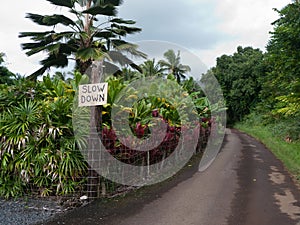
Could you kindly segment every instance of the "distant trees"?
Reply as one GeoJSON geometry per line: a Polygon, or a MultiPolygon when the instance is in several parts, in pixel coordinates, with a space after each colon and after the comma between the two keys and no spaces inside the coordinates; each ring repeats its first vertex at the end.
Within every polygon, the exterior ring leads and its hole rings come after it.
{"type": "Polygon", "coordinates": [[[260,100],[259,95],[261,88],[260,78],[264,75],[265,68],[263,62],[264,55],[261,50],[250,47],[244,47],[239,46],[233,55],[223,55],[217,59],[217,65],[213,68],[208,73],[212,72],[218,80],[221,86],[227,104],[228,122],[233,123],[242,119],[244,115],[249,114],[251,109],[253,109],[260,100]]]}
{"type": "Polygon", "coordinates": [[[180,50],[176,55],[173,49],[168,49],[163,55],[164,59],[160,60],[157,63],[155,58],[151,59],[148,59],[139,65],[138,64],[139,71],[133,71],[128,68],[123,68],[121,73],[116,73],[117,75],[121,75],[126,81],[130,78],[143,76],[146,77],[152,76],[163,77],[167,77],[171,78],[175,80],[180,84],[189,80],[190,78],[187,77],[187,73],[191,71],[191,68],[187,65],[181,64],[180,50]]]}
{"type": "Polygon", "coordinates": [[[13,80],[13,79],[15,76],[15,74],[8,70],[9,69],[5,66],[4,62],[5,62],[4,60],[5,54],[0,52],[0,84],[12,84],[13,80]]]}

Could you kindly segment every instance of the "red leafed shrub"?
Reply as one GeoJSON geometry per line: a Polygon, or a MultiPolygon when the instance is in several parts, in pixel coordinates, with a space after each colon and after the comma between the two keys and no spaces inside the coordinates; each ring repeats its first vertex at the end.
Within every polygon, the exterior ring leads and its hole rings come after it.
{"type": "MultiPolygon", "coordinates": [[[[179,127],[171,126],[167,123],[167,128],[165,132],[159,129],[151,131],[157,135],[165,135],[161,143],[150,143],[152,142],[146,139],[151,135],[148,125],[143,125],[139,122],[137,122],[133,131],[134,134],[130,134],[126,137],[122,139],[122,143],[117,137],[115,131],[111,128],[104,127],[102,131],[101,139],[108,152],[117,159],[123,162],[128,164],[137,165],[154,164],[159,162],[170,155],[177,147],[183,130],[185,134],[183,138],[185,145],[189,145],[192,139],[193,140],[201,138],[201,142],[206,138],[201,136],[206,136],[208,130],[201,126],[199,130],[200,123],[192,127],[185,126],[179,127]],[[139,139],[144,140],[145,144],[145,149],[152,149],[147,151],[142,151],[129,148],[134,141],[134,135],[139,139]],[[200,136],[199,135],[199,131],[200,129],[200,136]],[[152,148],[150,147],[155,146],[152,148]]],[[[157,141],[154,138],[153,142],[157,141]]]]}

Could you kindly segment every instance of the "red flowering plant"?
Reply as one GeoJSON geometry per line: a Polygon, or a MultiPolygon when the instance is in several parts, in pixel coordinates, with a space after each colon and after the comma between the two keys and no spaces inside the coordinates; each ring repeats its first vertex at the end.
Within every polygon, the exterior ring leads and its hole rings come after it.
{"type": "Polygon", "coordinates": [[[204,98],[199,99],[194,95],[191,96],[195,106],[195,110],[186,114],[179,115],[178,108],[185,108],[187,92],[183,92],[182,96],[172,95],[172,103],[162,96],[169,96],[164,93],[167,89],[163,83],[158,86],[148,87],[157,89],[157,96],[150,96],[139,99],[134,89],[127,92],[126,99],[134,99],[135,101],[131,106],[119,105],[115,103],[116,97],[127,84],[120,79],[114,78],[108,79],[109,87],[109,91],[108,104],[103,107],[102,116],[103,128],[101,132],[101,136],[102,142],[109,153],[122,162],[134,165],[149,165],[157,163],[163,160],[173,153],[178,146],[180,138],[183,138],[185,145],[189,144],[191,140],[199,140],[199,126],[200,128],[200,134],[207,136],[208,127],[210,126],[209,119],[208,101],[204,98]],[[129,123],[129,129],[124,132],[120,136],[120,131],[115,129],[111,121],[111,109],[113,105],[117,114],[126,113],[128,121],[119,123],[129,123]],[[199,117],[199,122],[191,124],[187,122],[189,113],[199,117]],[[142,147],[138,149],[134,147],[142,143],[142,147]],[[157,138],[150,138],[154,135],[157,138]],[[184,137],[181,136],[184,132],[184,137]]]}

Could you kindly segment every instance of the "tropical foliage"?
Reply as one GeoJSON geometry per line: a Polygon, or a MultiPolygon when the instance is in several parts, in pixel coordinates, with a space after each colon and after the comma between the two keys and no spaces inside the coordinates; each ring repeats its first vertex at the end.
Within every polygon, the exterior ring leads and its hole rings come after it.
{"type": "Polygon", "coordinates": [[[299,61],[300,53],[300,38],[299,40],[300,30],[299,26],[300,24],[299,16],[300,4],[298,0],[293,3],[288,5],[281,10],[276,10],[281,17],[273,23],[274,27],[274,30],[271,34],[271,38],[267,46],[268,53],[267,54],[267,61],[273,69],[267,75],[264,87],[263,97],[266,98],[267,103],[273,105],[272,112],[273,115],[277,115],[281,117],[295,117],[299,119],[300,115],[300,79],[299,75],[300,71],[300,65],[299,61]]]}
{"type": "Polygon", "coordinates": [[[64,82],[63,80],[56,78],[52,79],[47,75],[42,82],[35,83],[28,81],[24,81],[18,84],[9,86],[2,86],[1,93],[0,122],[0,172],[0,195],[6,197],[19,195],[25,192],[31,191],[40,195],[67,194],[71,193],[82,188],[79,184],[85,181],[81,178],[85,176],[87,166],[76,146],[72,126],[71,107],[73,103],[74,91],[72,84],[64,82]]]}
{"type": "MultiPolygon", "coordinates": [[[[97,122],[101,124],[99,132],[108,150],[119,160],[129,163],[138,164],[145,161],[145,155],[136,157],[136,153],[118,140],[111,126],[111,111],[115,100],[122,89],[126,88],[131,81],[143,77],[162,77],[166,80],[158,88],[161,92],[165,91],[169,81],[177,80],[192,97],[197,109],[194,113],[204,118],[198,120],[206,136],[210,121],[209,103],[201,94],[196,83],[192,78],[185,80],[189,67],[180,63],[180,52],[176,55],[172,49],[164,54],[165,59],[156,63],[155,59],[145,61],[139,67],[126,57],[128,53],[139,56],[146,57],[143,53],[137,50],[137,46],[122,39],[127,35],[141,32],[140,28],[134,27],[135,21],[122,19],[117,17],[117,8],[123,1],[105,0],[46,0],[52,4],[61,8],[63,14],[43,15],[28,13],[26,17],[38,25],[49,28],[42,32],[21,32],[19,37],[30,39],[30,43],[23,43],[22,47],[29,57],[42,52],[47,54],[46,58],[40,61],[42,67],[27,78],[16,79],[9,87],[8,82],[12,75],[7,72],[1,75],[1,83],[0,98],[0,196],[8,197],[31,193],[42,195],[63,195],[72,193],[86,191],[87,177],[91,171],[79,149],[79,145],[87,144],[75,138],[72,121],[72,111],[75,95],[81,78],[94,82],[96,77],[81,75],[92,65],[93,61],[100,60],[107,73],[115,75],[108,78],[109,88],[108,104],[99,111],[101,119],[97,122]],[[71,59],[75,62],[75,70],[73,79],[64,80],[64,74],[58,72],[53,76],[47,75],[40,81],[36,80],[38,76],[43,74],[51,67],[63,68],[69,66],[71,59]]],[[[142,139],[149,135],[153,117],[159,117],[168,128],[163,141],[159,147],[151,151],[150,163],[155,163],[172,152],[177,143],[181,129],[189,129],[181,126],[181,120],[176,109],[167,99],[156,97],[149,97],[138,101],[125,111],[129,113],[129,120],[132,132],[137,138],[142,139]]],[[[113,183],[100,178],[105,181],[105,187],[116,187],[113,183]]],[[[176,104],[187,104],[179,99],[176,104]]],[[[4,63],[2,53],[0,63],[4,63]]]]}
{"type": "MultiPolygon", "coordinates": [[[[88,166],[78,146],[83,143],[74,134],[72,120],[74,99],[79,83],[90,78],[78,72],[74,72],[73,77],[65,81],[63,74],[57,72],[54,76],[47,75],[40,81],[33,81],[26,79],[16,80],[13,85],[2,84],[0,94],[0,192],[0,196],[10,197],[24,194],[53,195],[62,195],[87,192],[88,166]]],[[[153,88],[164,96],[175,95],[167,92],[171,84],[177,84],[175,76],[164,73],[159,64],[154,64],[155,60],[146,61],[140,65],[143,73],[128,68],[122,69],[122,73],[115,76],[111,75],[106,80],[109,84],[108,104],[103,106],[101,112],[102,117],[101,121],[102,125],[99,132],[103,143],[111,154],[120,161],[136,165],[148,165],[159,162],[173,152],[177,145],[182,129],[191,130],[187,138],[199,138],[193,136],[193,129],[200,125],[201,129],[202,141],[198,147],[199,151],[203,150],[211,122],[210,106],[208,100],[204,97],[199,84],[192,78],[181,81],[181,87],[186,96],[190,95],[196,108],[195,114],[199,119],[199,123],[188,126],[182,126],[184,117],[180,118],[176,108],[181,104],[184,108],[185,102],[180,96],[175,97],[172,104],[168,99],[155,96],[138,100],[130,107],[116,106],[115,102],[121,91],[137,78],[154,77],[159,77],[166,80],[153,88]],[[161,144],[148,152],[137,151],[129,148],[119,140],[111,125],[111,111],[113,105],[128,114],[131,131],[128,135],[127,141],[134,137],[142,140],[151,135],[151,130],[155,125],[152,118],[156,118],[167,126],[167,132],[162,134],[164,138],[161,144]],[[152,68],[153,64],[156,69],[152,68]]],[[[103,184],[102,193],[113,192],[119,185],[105,179],[99,178],[103,184]]],[[[136,92],[132,90],[132,99],[136,92]]]]}
{"type": "Polygon", "coordinates": [[[180,55],[180,51],[177,52],[177,56],[174,51],[174,50],[171,49],[164,53],[164,58],[166,59],[161,60],[158,62],[162,69],[163,70],[168,72],[168,73],[173,75],[176,79],[179,84],[183,78],[184,80],[186,77],[186,73],[191,71],[191,68],[187,65],[185,65],[181,64],[180,59],[181,61],[180,55]]]}
{"type": "MultiPolygon", "coordinates": [[[[129,123],[131,131],[126,132],[126,136],[122,138],[127,143],[122,143],[117,137],[116,132],[112,127],[111,120],[111,116],[103,116],[104,128],[102,131],[102,140],[109,152],[121,161],[136,165],[140,165],[153,164],[159,162],[173,152],[177,146],[180,137],[181,129],[188,129],[188,127],[183,128],[182,124],[184,124],[177,111],[178,106],[186,104],[180,95],[172,101],[178,104],[174,105],[164,98],[160,97],[161,92],[166,92],[170,87],[170,83],[166,78],[165,83],[152,86],[157,92],[157,96],[151,96],[141,99],[134,103],[132,107],[126,107],[123,105],[115,105],[115,99],[110,95],[108,104],[105,106],[104,115],[110,115],[111,106],[117,107],[116,111],[120,114],[123,112],[129,115],[129,123]],[[155,148],[148,151],[139,151],[128,148],[135,140],[134,136],[140,139],[146,139],[152,132],[160,137],[164,137],[163,141],[155,148]],[[161,129],[149,131],[158,124],[157,123],[164,123],[167,127],[167,132],[161,129]],[[160,120],[153,120],[154,117],[160,120]]],[[[124,88],[126,88],[127,84],[116,78],[110,78],[108,81],[110,87],[112,87],[119,92],[124,88]]],[[[138,99],[135,89],[131,89],[130,92],[126,92],[130,98],[138,99]]],[[[148,146],[155,146],[155,144],[148,142],[148,146]]],[[[113,90],[112,95],[117,95],[117,93],[113,90]]],[[[189,138],[193,138],[192,131],[189,138]]],[[[197,126],[191,126],[190,129],[195,128],[197,126]]],[[[199,137],[194,137],[197,141],[199,137]]]]}

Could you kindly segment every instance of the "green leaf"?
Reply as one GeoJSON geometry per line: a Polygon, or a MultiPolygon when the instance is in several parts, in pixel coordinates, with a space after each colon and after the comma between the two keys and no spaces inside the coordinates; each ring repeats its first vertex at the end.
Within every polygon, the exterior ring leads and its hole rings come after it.
{"type": "Polygon", "coordinates": [[[120,52],[118,51],[109,51],[109,53],[108,53],[110,58],[113,62],[117,62],[121,65],[127,65],[133,63],[133,62],[120,52]]]}
{"type": "Polygon", "coordinates": [[[114,23],[125,24],[135,24],[136,22],[132,20],[126,20],[119,18],[115,18],[110,21],[110,22],[114,23]]]}
{"type": "Polygon", "coordinates": [[[48,68],[44,66],[42,67],[27,77],[28,80],[36,80],[38,76],[42,75],[48,68]]]}
{"type": "Polygon", "coordinates": [[[76,25],[76,23],[72,21],[72,20],[67,17],[63,15],[53,14],[55,15],[46,15],[44,16],[37,14],[28,13],[26,16],[26,18],[28,18],[32,20],[34,22],[40,25],[47,26],[53,26],[58,24],[62,24],[67,26],[70,25],[76,25]]]}
{"type": "Polygon", "coordinates": [[[114,38],[117,36],[110,31],[102,31],[100,32],[96,32],[94,36],[95,37],[99,38],[103,38],[107,39],[114,38]]]}
{"type": "Polygon", "coordinates": [[[36,14],[28,13],[25,18],[29,18],[30,19],[34,22],[40,25],[45,25],[45,23],[43,21],[44,16],[36,14]]]}
{"type": "Polygon", "coordinates": [[[94,4],[97,5],[107,5],[120,6],[123,2],[123,0],[93,0],[94,4]]]}
{"type": "Polygon", "coordinates": [[[122,26],[114,23],[110,26],[114,29],[112,29],[113,32],[122,36],[126,35],[127,34],[132,34],[138,32],[142,31],[141,30],[141,28],[133,27],[122,26]]]}
{"type": "Polygon", "coordinates": [[[76,58],[78,58],[84,61],[93,60],[103,59],[106,55],[106,53],[105,53],[99,49],[93,48],[94,47],[90,47],[86,48],[80,49],[76,52],[76,58]]]}
{"type": "Polygon", "coordinates": [[[102,6],[99,5],[97,6],[92,7],[87,10],[85,10],[81,13],[88,14],[90,14],[95,16],[96,15],[113,16],[115,16],[117,12],[116,8],[115,7],[111,5],[108,5],[102,6]]]}
{"type": "Polygon", "coordinates": [[[26,52],[26,55],[30,56],[42,51],[46,51],[52,54],[62,54],[62,53],[70,55],[73,51],[75,51],[70,44],[60,43],[55,43],[48,45],[45,44],[47,43],[41,42],[38,43],[28,43],[22,44],[22,48],[25,49],[31,49],[30,51],[26,52]]]}
{"type": "Polygon", "coordinates": [[[66,7],[71,8],[74,6],[75,1],[73,0],[45,0],[53,4],[58,6],[62,6],[66,7]]]}
{"type": "Polygon", "coordinates": [[[18,37],[20,38],[25,37],[32,37],[43,38],[48,35],[51,34],[56,33],[53,31],[47,31],[45,32],[21,32],[18,37]]]}
{"type": "Polygon", "coordinates": [[[42,65],[47,66],[48,68],[52,66],[59,67],[64,67],[68,65],[68,60],[66,55],[64,54],[53,54],[49,55],[49,57],[41,61],[42,65]]]}
{"type": "Polygon", "coordinates": [[[77,24],[67,17],[63,15],[53,14],[55,15],[49,16],[45,16],[43,20],[46,24],[50,26],[59,24],[59,23],[67,26],[70,25],[74,25],[74,26],[77,24]]]}

